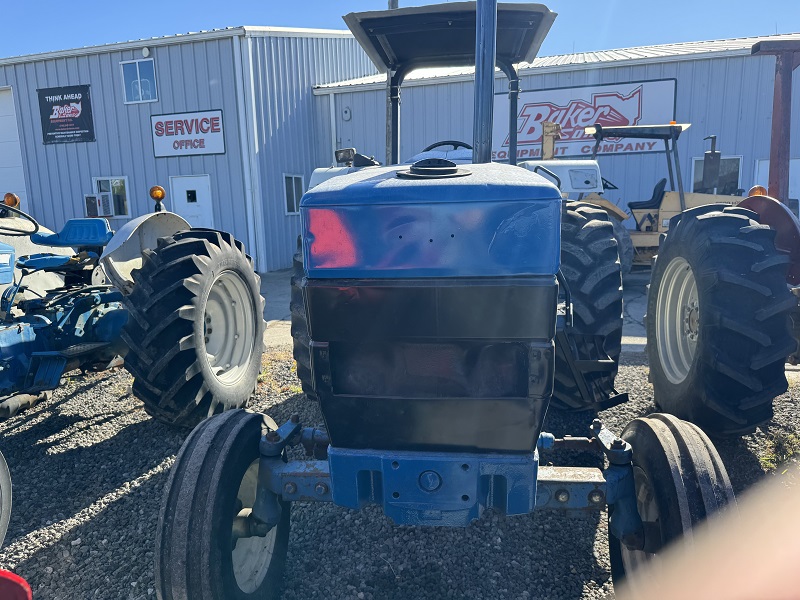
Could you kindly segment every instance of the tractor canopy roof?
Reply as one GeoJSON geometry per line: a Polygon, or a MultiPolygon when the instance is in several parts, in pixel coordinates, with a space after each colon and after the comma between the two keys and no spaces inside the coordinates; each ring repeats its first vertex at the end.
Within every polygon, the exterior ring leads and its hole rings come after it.
{"type": "Polygon", "coordinates": [[[657,139],[666,140],[677,140],[681,133],[689,128],[691,124],[677,124],[676,123],[661,125],[643,125],[625,126],[605,127],[598,124],[591,126],[585,128],[585,134],[593,137],[599,141],[609,138],[657,139]]]}
{"type": "MultiPolygon", "coordinates": [[[[344,20],[358,42],[381,72],[400,71],[407,73],[418,68],[475,65],[476,2],[455,2],[445,4],[346,14],[344,20]]],[[[512,65],[523,61],[532,62],[557,15],[543,5],[499,3],[497,18],[497,60],[499,64],[512,65]]]]}

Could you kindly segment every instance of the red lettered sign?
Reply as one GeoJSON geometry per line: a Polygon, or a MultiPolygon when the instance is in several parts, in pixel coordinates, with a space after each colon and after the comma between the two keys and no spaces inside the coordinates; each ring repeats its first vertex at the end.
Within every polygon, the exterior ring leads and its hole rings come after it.
{"type": "MultiPolygon", "coordinates": [[[[543,90],[523,91],[519,97],[517,119],[517,155],[520,160],[540,157],[541,151],[543,122],[547,121],[561,124],[561,137],[556,143],[556,156],[561,157],[577,157],[591,155],[594,139],[585,135],[584,128],[598,123],[608,126],[667,124],[675,118],[675,79],[543,90]]],[[[508,96],[504,94],[495,96],[493,148],[493,160],[507,160],[509,143],[508,128],[508,96]]],[[[654,152],[663,150],[663,143],[651,140],[605,140],[598,151],[602,154],[654,152]]]]}

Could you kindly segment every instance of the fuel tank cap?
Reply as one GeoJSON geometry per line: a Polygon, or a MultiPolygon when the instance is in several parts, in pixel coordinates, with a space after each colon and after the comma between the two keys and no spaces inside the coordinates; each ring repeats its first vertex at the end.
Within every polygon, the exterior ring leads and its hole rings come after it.
{"type": "Polygon", "coordinates": [[[417,161],[407,170],[402,170],[397,172],[397,177],[408,179],[429,179],[459,177],[470,175],[470,171],[463,168],[459,168],[455,162],[445,159],[439,158],[428,158],[417,161]]]}

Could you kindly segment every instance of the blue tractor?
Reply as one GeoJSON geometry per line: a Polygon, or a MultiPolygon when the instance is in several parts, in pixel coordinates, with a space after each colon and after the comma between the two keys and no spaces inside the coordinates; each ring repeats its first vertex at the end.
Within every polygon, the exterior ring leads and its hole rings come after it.
{"type": "Polygon", "coordinates": [[[263,301],[259,291],[260,281],[241,243],[225,232],[191,228],[186,221],[174,213],[158,212],[133,219],[115,233],[103,218],[70,219],[58,233],[43,233],[35,220],[19,209],[19,198],[6,193],[0,236],[9,241],[18,237],[30,238],[31,245],[62,252],[43,252],[17,257],[14,245],[0,242],[0,285],[7,285],[0,300],[0,416],[9,416],[37,400],[41,394],[57,388],[64,373],[74,370],[99,370],[118,363],[116,357],[124,357],[124,364],[134,377],[132,389],[150,415],[171,425],[194,426],[203,418],[229,408],[243,407],[255,388],[263,345],[263,301]],[[30,282],[43,274],[55,277],[45,289],[30,282]]]}
{"type": "MultiPolygon", "coordinates": [[[[0,219],[0,235],[10,243],[0,242],[0,285],[6,285],[0,304],[0,416],[7,417],[28,407],[59,386],[64,373],[75,370],[100,370],[122,363],[133,376],[132,391],[150,415],[166,424],[189,427],[210,415],[244,406],[254,391],[261,366],[264,324],[260,282],[242,244],[228,233],[205,229],[191,229],[186,221],[174,213],[158,212],[133,219],[114,234],[105,218],[70,219],[58,233],[44,233],[34,219],[19,209],[19,198],[6,193],[0,219]],[[22,246],[50,251],[16,257],[14,238],[28,238],[22,246]]],[[[8,469],[0,454],[0,540],[2,544],[11,506],[11,482],[8,469]]]]}
{"type": "Polygon", "coordinates": [[[618,437],[595,418],[586,436],[557,438],[543,431],[544,416],[552,404],[579,409],[606,407],[626,398],[614,391],[621,327],[620,267],[612,226],[603,212],[578,203],[565,203],[557,186],[537,174],[516,166],[490,162],[495,64],[511,77],[512,103],[516,101],[514,63],[532,60],[556,15],[543,6],[481,0],[347,15],[344,20],[378,68],[389,74],[390,163],[399,160],[399,87],[408,71],[425,66],[476,65],[474,143],[441,142],[406,164],[385,166],[347,149],[339,154],[347,166],[318,173],[301,203],[302,234],[292,298],[293,330],[298,372],[308,397],[319,401],[325,428],[304,427],[297,416],[280,425],[266,415],[234,410],[202,422],[185,441],[167,482],[157,531],[155,573],[159,599],[277,598],[286,561],[292,502],[322,501],[353,509],[376,503],[398,525],[464,527],[490,509],[509,515],[528,515],[536,510],[599,511],[608,506],[611,558],[616,582],[709,515],[736,503],[726,471],[712,443],[698,427],[663,413],[633,420],[618,437]],[[607,469],[540,465],[540,455],[566,449],[596,452],[607,459],[607,469]],[[289,448],[303,447],[307,458],[289,460],[289,448]]]}

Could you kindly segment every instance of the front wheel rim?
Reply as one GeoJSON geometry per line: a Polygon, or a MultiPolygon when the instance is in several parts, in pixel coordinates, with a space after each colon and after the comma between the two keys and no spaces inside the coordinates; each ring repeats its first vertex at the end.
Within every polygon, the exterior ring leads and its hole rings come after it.
{"type": "MultiPolygon", "coordinates": [[[[647,475],[640,467],[634,465],[633,470],[638,512],[643,522],[659,523],[659,513],[655,498],[655,493],[647,475]]],[[[632,550],[627,547],[620,541],[620,552],[625,573],[629,575],[635,572],[644,565],[655,559],[656,555],[642,550],[632,550]]]]}
{"type": "Polygon", "coordinates": [[[659,289],[655,316],[657,345],[660,362],[666,377],[672,384],[680,384],[687,378],[694,362],[700,330],[700,307],[696,279],[689,263],[683,257],[675,257],[666,267],[659,289]]]}
{"type": "Polygon", "coordinates": [[[255,347],[255,309],[249,287],[242,277],[234,271],[226,270],[219,274],[212,284],[207,299],[203,327],[206,360],[214,377],[224,385],[235,385],[245,376],[255,347]]]}
{"type": "MultiPolygon", "coordinates": [[[[266,536],[236,537],[232,526],[232,539],[236,539],[233,544],[231,557],[234,577],[238,586],[242,592],[249,594],[255,592],[262,584],[268,573],[275,551],[277,536],[277,527],[272,527],[266,536]]],[[[249,467],[245,473],[239,488],[237,495],[234,518],[242,508],[252,508],[255,502],[258,477],[259,461],[257,458],[249,467]]]]}

